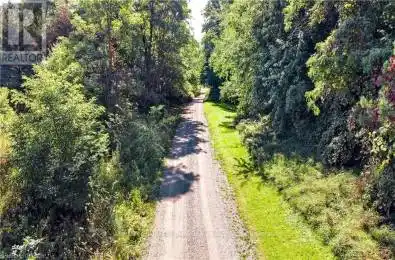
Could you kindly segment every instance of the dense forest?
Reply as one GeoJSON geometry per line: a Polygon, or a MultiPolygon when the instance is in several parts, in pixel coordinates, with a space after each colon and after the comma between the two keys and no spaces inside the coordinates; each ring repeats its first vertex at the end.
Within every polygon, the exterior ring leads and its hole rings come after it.
{"type": "Polygon", "coordinates": [[[391,0],[208,0],[204,11],[203,38],[200,45],[193,37],[189,25],[190,13],[187,0],[48,0],[46,6],[47,56],[42,63],[34,65],[1,65],[0,78],[0,241],[0,259],[134,259],[142,257],[145,241],[151,230],[164,158],[168,154],[183,105],[201,92],[200,85],[210,87],[209,99],[238,114],[231,127],[239,131],[262,183],[270,183],[338,259],[394,259],[395,252],[395,2],[391,0]]]}
{"type": "Polygon", "coordinates": [[[395,2],[390,0],[350,1],[257,0],[245,1],[209,0],[205,10],[205,19],[203,44],[205,53],[204,72],[206,83],[212,86],[211,98],[235,105],[237,110],[236,124],[262,177],[275,185],[296,211],[300,213],[340,259],[390,259],[394,257],[395,235],[393,229],[395,221],[394,106],[395,76],[395,2]]]}
{"type": "Polygon", "coordinates": [[[140,256],[143,239],[148,231],[154,210],[154,198],[163,158],[166,154],[174,129],[179,119],[178,105],[187,101],[197,90],[203,58],[199,51],[199,45],[193,38],[188,25],[189,11],[187,1],[125,0],[91,0],[69,1],[47,1],[47,29],[48,55],[43,63],[33,66],[2,66],[8,77],[2,83],[10,88],[0,88],[0,154],[0,259],[73,259],[102,258],[132,259],[140,256]]]}

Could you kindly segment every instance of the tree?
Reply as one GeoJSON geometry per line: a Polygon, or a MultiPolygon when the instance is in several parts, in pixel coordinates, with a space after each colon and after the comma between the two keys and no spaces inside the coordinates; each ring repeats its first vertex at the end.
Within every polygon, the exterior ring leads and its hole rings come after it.
{"type": "Polygon", "coordinates": [[[210,63],[210,58],[214,50],[215,46],[214,40],[220,36],[221,32],[221,14],[224,9],[223,5],[223,1],[219,0],[209,0],[204,10],[204,18],[205,20],[202,29],[204,35],[202,40],[204,52],[204,67],[202,76],[204,84],[212,87],[210,94],[212,99],[217,100],[219,97],[219,87],[221,83],[221,80],[218,75],[216,75],[210,63]]]}

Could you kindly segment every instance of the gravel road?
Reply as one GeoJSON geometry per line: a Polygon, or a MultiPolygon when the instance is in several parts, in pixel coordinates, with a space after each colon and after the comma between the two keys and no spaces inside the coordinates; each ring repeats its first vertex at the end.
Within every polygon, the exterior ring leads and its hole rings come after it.
{"type": "Polygon", "coordinates": [[[225,190],[229,187],[225,179],[213,157],[206,120],[203,111],[203,98],[196,98],[187,106],[183,116],[184,120],[178,127],[169,158],[166,162],[166,167],[160,193],[160,200],[157,206],[155,224],[145,259],[211,259],[215,260],[224,259],[228,260],[239,259],[239,237],[237,220],[235,221],[236,210],[225,190]]]}

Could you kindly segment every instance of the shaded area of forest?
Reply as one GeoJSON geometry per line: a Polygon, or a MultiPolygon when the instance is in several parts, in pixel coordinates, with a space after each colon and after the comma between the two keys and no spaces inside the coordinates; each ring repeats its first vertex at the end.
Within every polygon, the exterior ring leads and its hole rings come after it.
{"type": "Polygon", "coordinates": [[[25,259],[29,258],[68,259],[106,258],[133,259],[141,256],[143,243],[150,230],[163,160],[167,153],[175,127],[180,120],[178,107],[199,91],[200,70],[202,59],[198,43],[192,38],[188,23],[189,11],[187,1],[125,0],[91,0],[69,1],[48,1],[47,37],[48,41],[48,58],[33,68],[27,67],[27,73],[22,81],[20,66],[9,66],[9,75],[14,76],[0,91],[0,157],[0,258],[25,259]]]}
{"type": "Polygon", "coordinates": [[[248,1],[210,0],[206,6],[203,45],[205,53],[204,81],[212,87],[211,99],[237,106],[238,115],[235,124],[242,134],[256,167],[260,169],[262,180],[274,183],[292,206],[316,231],[340,259],[390,259],[394,256],[395,246],[394,222],[395,216],[394,125],[395,57],[393,52],[395,36],[394,1],[308,1],[258,0],[248,1]]]}

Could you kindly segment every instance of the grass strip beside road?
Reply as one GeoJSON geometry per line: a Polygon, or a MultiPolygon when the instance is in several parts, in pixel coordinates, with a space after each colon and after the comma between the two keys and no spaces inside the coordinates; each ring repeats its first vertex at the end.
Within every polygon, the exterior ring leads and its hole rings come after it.
{"type": "Polygon", "coordinates": [[[257,252],[260,259],[334,259],[331,250],[328,246],[324,246],[311,230],[291,208],[279,193],[276,188],[269,184],[262,181],[262,179],[253,172],[249,158],[248,152],[242,143],[241,138],[237,130],[232,127],[232,122],[235,116],[235,112],[229,107],[220,104],[209,102],[204,103],[205,114],[208,122],[211,139],[217,159],[220,163],[222,169],[225,173],[234,191],[240,214],[250,232],[252,237],[256,244],[257,252]],[[240,163],[246,167],[239,167],[240,163]]]}

